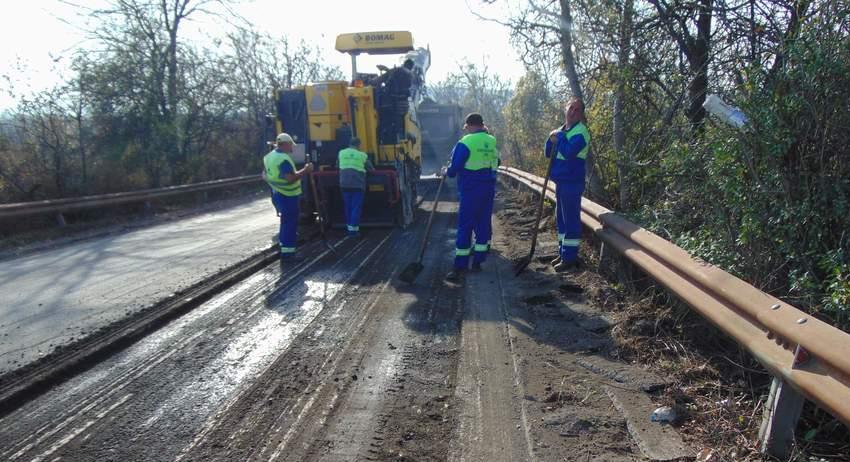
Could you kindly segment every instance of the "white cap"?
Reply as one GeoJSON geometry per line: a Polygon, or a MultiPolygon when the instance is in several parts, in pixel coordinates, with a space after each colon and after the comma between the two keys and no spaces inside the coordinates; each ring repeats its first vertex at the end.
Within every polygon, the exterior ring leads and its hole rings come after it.
{"type": "Polygon", "coordinates": [[[279,143],[283,142],[286,143],[294,143],[293,139],[289,134],[285,133],[280,133],[276,138],[276,142],[279,143]]]}

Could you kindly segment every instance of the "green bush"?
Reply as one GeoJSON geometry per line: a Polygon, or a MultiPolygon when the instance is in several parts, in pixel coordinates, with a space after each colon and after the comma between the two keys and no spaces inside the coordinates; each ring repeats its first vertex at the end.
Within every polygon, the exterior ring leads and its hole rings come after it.
{"type": "Polygon", "coordinates": [[[661,161],[666,194],[642,212],[641,219],[651,222],[651,227],[664,229],[683,248],[744,278],[762,289],[776,293],[803,308],[827,317],[844,330],[850,330],[850,234],[850,125],[850,54],[846,53],[850,40],[828,30],[808,30],[786,48],[786,63],[779,71],[749,70],[750,80],[736,101],[751,120],[744,130],[710,124],[699,142],[672,144],[661,161]]]}

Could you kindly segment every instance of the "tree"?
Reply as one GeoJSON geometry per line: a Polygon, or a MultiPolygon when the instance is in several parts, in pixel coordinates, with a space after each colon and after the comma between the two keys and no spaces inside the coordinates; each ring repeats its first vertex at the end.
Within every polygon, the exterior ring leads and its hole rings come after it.
{"type": "Polygon", "coordinates": [[[512,95],[510,82],[502,80],[499,76],[493,74],[486,65],[480,66],[468,62],[459,66],[459,71],[449,74],[444,81],[428,86],[428,93],[438,102],[444,104],[458,104],[463,107],[464,113],[479,112],[483,116],[485,123],[493,134],[498,138],[505,133],[505,124],[502,111],[512,95]]]}
{"type": "Polygon", "coordinates": [[[244,144],[252,147],[251,151],[255,153],[264,152],[267,148],[264,136],[267,115],[273,112],[271,92],[275,89],[284,89],[314,81],[343,79],[342,71],[337,67],[324,64],[317,47],[310,47],[304,40],[294,44],[285,36],[277,37],[245,28],[238,28],[227,36],[229,72],[227,86],[240,98],[234,108],[246,118],[246,130],[241,134],[244,144]]]}
{"type": "Polygon", "coordinates": [[[535,72],[531,71],[521,78],[517,84],[514,94],[503,110],[506,124],[506,142],[510,147],[513,159],[518,167],[532,170],[536,170],[540,173],[545,170],[543,156],[539,154],[543,142],[551,129],[559,123],[560,109],[556,102],[552,97],[544,79],[535,72]],[[524,156],[523,152],[532,154],[524,156]]]}
{"type": "Polygon", "coordinates": [[[73,178],[73,171],[71,155],[74,151],[72,143],[73,133],[71,121],[65,117],[65,109],[62,105],[61,97],[65,92],[64,87],[57,87],[36,95],[31,99],[25,99],[18,108],[15,120],[15,124],[23,142],[21,147],[30,152],[32,161],[51,178],[53,191],[63,197],[68,191],[69,183],[73,178]]]}
{"type": "Polygon", "coordinates": [[[709,51],[711,44],[711,32],[714,0],[698,0],[692,3],[669,3],[664,0],[646,0],[654,7],[658,14],[658,20],[661,25],[678,45],[680,50],[686,58],[691,79],[688,85],[688,106],[686,113],[695,134],[700,134],[705,116],[705,111],[702,106],[704,102],[709,85],[708,81],[710,57],[709,51]]]}
{"type": "Polygon", "coordinates": [[[225,2],[205,1],[181,1],[167,4],[149,1],[115,1],[110,9],[84,10],[101,23],[91,27],[92,48],[75,51],[66,84],[25,97],[16,95],[22,103],[12,115],[0,164],[0,192],[30,199],[35,188],[45,197],[121,191],[240,175],[257,170],[259,152],[265,152],[266,115],[273,111],[271,89],[317,80],[338,79],[343,75],[339,69],[325,64],[315,47],[283,37],[274,37],[245,28],[236,28],[230,36],[207,47],[182,40],[178,31],[189,15],[208,14],[207,7],[225,2]]]}
{"type": "Polygon", "coordinates": [[[137,67],[127,69],[111,68],[109,73],[123,73],[121,81],[131,84],[125,89],[139,94],[136,102],[144,118],[140,121],[146,126],[140,130],[146,136],[139,143],[152,184],[156,187],[162,183],[164,175],[169,175],[174,182],[184,182],[189,175],[186,163],[191,154],[184,149],[188,146],[185,119],[193,116],[185,114],[186,106],[182,106],[185,86],[184,75],[180,67],[189,64],[180,35],[182,24],[195,14],[210,14],[209,6],[223,4],[223,0],[181,0],[165,1],[143,0],[119,0],[104,8],[92,8],[86,13],[98,23],[90,32],[94,39],[102,45],[99,61],[113,63],[126,60],[137,67]]]}

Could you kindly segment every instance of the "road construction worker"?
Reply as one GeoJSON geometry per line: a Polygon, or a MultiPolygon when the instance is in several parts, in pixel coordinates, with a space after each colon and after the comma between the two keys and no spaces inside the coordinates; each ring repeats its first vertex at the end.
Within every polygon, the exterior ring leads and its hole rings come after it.
{"type": "Polygon", "coordinates": [[[556,185],[556,214],[559,245],[559,256],[551,262],[557,273],[578,266],[578,249],[581,241],[582,225],[580,219],[581,199],[585,184],[585,164],[590,146],[590,135],[584,123],[584,102],[578,98],[570,99],[565,108],[566,121],[562,127],[551,132],[545,146],[546,156],[555,155],[550,178],[556,185]]]}
{"type": "Polygon", "coordinates": [[[343,198],[348,236],[358,236],[360,218],[366,187],[367,171],[373,171],[374,167],[369,159],[367,154],[359,150],[360,140],[354,136],[350,141],[350,146],[339,151],[337,165],[339,169],[339,184],[343,198]]]}
{"type": "Polygon", "coordinates": [[[492,231],[491,218],[495,192],[497,169],[500,163],[500,157],[495,138],[486,130],[482,116],[476,112],[466,116],[464,128],[467,134],[454,146],[450,165],[441,172],[450,178],[457,177],[459,200],[460,204],[457,221],[456,247],[453,268],[445,279],[454,282],[458,282],[469,266],[470,255],[472,257],[472,271],[479,272],[489,250],[492,231]],[[473,232],[475,236],[475,245],[471,244],[473,232]]]}
{"type": "Polygon", "coordinates": [[[313,168],[312,163],[306,163],[302,169],[297,170],[291,155],[294,147],[294,142],[291,136],[285,132],[276,136],[276,148],[264,156],[263,160],[264,166],[262,176],[272,189],[272,201],[280,219],[279,241],[280,245],[280,256],[282,261],[294,259],[296,250],[297,232],[297,225],[299,217],[299,200],[302,193],[301,182],[302,176],[309,174],[313,168]]]}

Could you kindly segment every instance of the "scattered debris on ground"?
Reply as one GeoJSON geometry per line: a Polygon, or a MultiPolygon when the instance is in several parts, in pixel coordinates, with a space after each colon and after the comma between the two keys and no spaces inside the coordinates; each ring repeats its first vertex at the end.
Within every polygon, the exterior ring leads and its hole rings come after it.
{"type": "MultiPolygon", "coordinates": [[[[675,416],[672,425],[702,461],[762,461],[773,460],[759,454],[757,437],[765,400],[770,387],[770,376],[749,354],[677,299],[652,284],[652,280],[632,268],[605,275],[592,271],[599,268],[598,247],[592,236],[586,234],[580,252],[584,268],[557,276],[546,264],[557,255],[554,225],[550,215],[544,223],[547,239],[541,236],[535,261],[529,268],[536,291],[524,297],[524,301],[538,318],[547,317],[562,322],[565,317],[581,317],[593,312],[581,327],[609,338],[580,347],[619,364],[636,365],[663,379],[645,389],[657,407],[669,407],[675,416]],[[586,314],[579,309],[582,298],[591,307],[586,314]]],[[[850,437],[845,426],[808,402],[798,429],[798,446],[790,460],[797,462],[850,460],[850,437]]],[[[502,251],[510,259],[521,258],[530,244],[529,219],[534,214],[532,195],[505,187],[499,195],[503,206],[497,213],[498,219],[513,238],[505,241],[502,251]]],[[[617,382],[616,368],[599,368],[587,361],[586,367],[617,382]]],[[[563,390],[568,398],[573,396],[574,390],[563,390]]],[[[561,398],[549,394],[547,398],[560,402],[561,398]]],[[[617,259],[617,264],[628,263],[625,259],[617,259]]],[[[560,336],[559,343],[569,341],[560,336]]]]}

